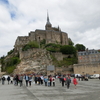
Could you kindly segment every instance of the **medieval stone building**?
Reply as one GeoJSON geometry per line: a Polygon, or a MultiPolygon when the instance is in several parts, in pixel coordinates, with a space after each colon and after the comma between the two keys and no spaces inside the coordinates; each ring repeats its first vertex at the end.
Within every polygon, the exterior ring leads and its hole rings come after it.
{"type": "Polygon", "coordinates": [[[28,36],[18,36],[14,46],[16,48],[14,49],[20,50],[22,46],[26,44],[30,41],[34,41],[41,42],[44,38],[45,40],[47,45],[47,43],[58,43],[64,45],[68,45],[68,41],[71,39],[68,39],[68,34],[64,32],[61,31],[59,27],[58,28],[52,27],[52,24],[50,23],[48,13],[47,15],[47,21],[45,26],[45,30],[37,29],[35,31],[31,31],[28,36]]]}
{"type": "Polygon", "coordinates": [[[94,50],[94,49],[89,50],[87,49],[86,51],[82,51],[78,52],[78,64],[86,64],[91,63],[92,64],[96,63],[100,63],[100,52],[99,54],[98,50],[94,50]]]}
{"type": "Polygon", "coordinates": [[[85,51],[78,52],[78,64],[74,64],[74,73],[85,74],[91,74],[89,75],[96,74],[100,74],[100,52],[99,54],[98,50],[93,50],[95,49],[89,50],[88,49],[85,51]]]}

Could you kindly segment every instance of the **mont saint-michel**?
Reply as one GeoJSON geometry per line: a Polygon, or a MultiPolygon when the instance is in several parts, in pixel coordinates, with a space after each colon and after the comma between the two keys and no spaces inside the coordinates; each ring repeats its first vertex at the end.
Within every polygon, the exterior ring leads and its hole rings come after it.
{"type": "MultiPolygon", "coordinates": [[[[49,71],[49,74],[60,73],[62,72],[62,65],[67,65],[65,64],[59,64],[62,59],[63,62],[63,59],[69,57],[73,57],[73,54],[67,54],[67,55],[60,52],[59,53],[61,46],[68,45],[72,42],[70,38],[68,38],[68,34],[65,32],[61,31],[60,27],[52,27],[52,24],[50,22],[48,12],[47,15],[47,21],[45,26],[45,30],[37,29],[34,31],[29,32],[28,36],[18,36],[15,42],[14,49],[9,52],[8,53],[7,57],[4,60],[5,64],[1,66],[4,71],[7,67],[8,69],[7,65],[12,66],[12,64],[11,64],[13,61],[11,61],[11,59],[15,59],[14,63],[16,64],[15,65],[13,73],[15,74],[32,73],[46,73],[47,75],[47,71],[49,71]],[[41,42],[42,44],[44,40],[45,42],[45,46],[41,46],[41,42]],[[49,52],[49,50],[50,48],[53,52],[49,52]],[[32,42],[35,42],[35,46],[33,46],[34,43],[32,42]],[[18,59],[16,60],[16,57],[18,57],[18,59]],[[48,47],[49,45],[49,48],[45,48],[48,47]],[[55,50],[57,52],[54,52],[55,50]],[[19,63],[16,63],[15,62],[18,62],[19,63]],[[51,70],[48,70],[49,68],[51,70]],[[31,43],[31,47],[30,45],[31,43]],[[51,48],[52,47],[54,48],[51,48]],[[54,60],[55,59],[57,60],[54,60]]],[[[68,69],[68,65],[67,67],[65,66],[64,70],[63,68],[64,73],[68,72],[69,73],[67,69],[68,69]]],[[[71,69],[70,73],[72,73],[72,66],[71,69]]]]}
{"type": "Polygon", "coordinates": [[[52,24],[50,23],[48,13],[47,15],[47,21],[45,26],[45,30],[37,29],[35,31],[31,31],[29,34],[29,36],[18,36],[17,41],[16,39],[15,46],[14,45],[15,49],[20,50],[22,46],[26,44],[30,41],[38,41],[39,42],[43,40],[44,38],[46,40],[46,44],[51,43],[58,43],[64,45],[68,45],[68,41],[71,39],[68,39],[68,34],[62,31],[61,30],[58,25],[58,28],[52,27],[52,24]]]}

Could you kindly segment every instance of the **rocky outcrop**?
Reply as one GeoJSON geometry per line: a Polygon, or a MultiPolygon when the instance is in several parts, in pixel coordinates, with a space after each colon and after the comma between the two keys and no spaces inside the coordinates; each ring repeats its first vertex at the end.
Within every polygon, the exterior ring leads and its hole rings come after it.
{"type": "Polygon", "coordinates": [[[53,61],[52,63],[52,60],[50,56],[50,53],[47,51],[43,49],[30,49],[27,51],[20,51],[20,58],[21,60],[20,65],[19,63],[14,71],[14,74],[18,74],[33,73],[46,73],[46,68],[48,65],[52,65],[53,61]]]}

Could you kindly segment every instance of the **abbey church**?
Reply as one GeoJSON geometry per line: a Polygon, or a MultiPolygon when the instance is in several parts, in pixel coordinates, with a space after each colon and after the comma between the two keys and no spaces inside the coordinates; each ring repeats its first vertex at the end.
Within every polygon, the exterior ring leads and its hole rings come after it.
{"type": "Polygon", "coordinates": [[[49,17],[47,12],[47,21],[45,26],[45,30],[37,29],[35,31],[31,31],[29,34],[29,36],[19,36],[17,37],[14,47],[17,48],[15,49],[19,51],[19,48],[20,50],[22,46],[26,44],[30,41],[35,41],[39,42],[43,40],[44,38],[46,42],[46,44],[51,43],[58,43],[64,45],[68,45],[68,43],[70,39],[68,38],[68,34],[64,32],[61,31],[59,27],[58,28],[52,27],[52,24],[50,22],[49,17]]]}

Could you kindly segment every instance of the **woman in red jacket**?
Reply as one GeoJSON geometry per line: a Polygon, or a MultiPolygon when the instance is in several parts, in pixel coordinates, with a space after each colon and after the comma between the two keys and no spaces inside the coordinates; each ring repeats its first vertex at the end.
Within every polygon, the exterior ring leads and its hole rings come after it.
{"type": "Polygon", "coordinates": [[[78,82],[77,80],[74,76],[73,83],[75,87],[76,90],[76,84],[77,86],[78,82]]]}

